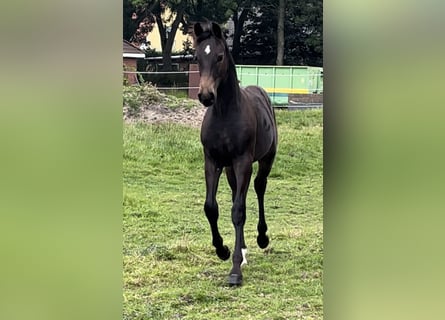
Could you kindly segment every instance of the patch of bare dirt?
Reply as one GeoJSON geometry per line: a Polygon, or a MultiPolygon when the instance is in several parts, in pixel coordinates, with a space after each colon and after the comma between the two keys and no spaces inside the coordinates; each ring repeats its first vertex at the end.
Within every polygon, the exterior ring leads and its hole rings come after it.
{"type": "Polygon", "coordinates": [[[125,122],[132,123],[138,122],[149,123],[177,123],[194,127],[199,128],[206,111],[206,108],[202,106],[198,101],[195,106],[188,108],[180,107],[172,109],[161,104],[153,104],[141,106],[137,113],[132,112],[126,105],[123,110],[123,117],[125,122]]]}

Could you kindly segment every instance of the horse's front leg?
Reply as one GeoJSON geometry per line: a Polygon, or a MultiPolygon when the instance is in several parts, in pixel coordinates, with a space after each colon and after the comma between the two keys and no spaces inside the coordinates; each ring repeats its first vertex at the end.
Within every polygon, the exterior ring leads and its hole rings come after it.
{"type": "Polygon", "coordinates": [[[246,198],[252,171],[252,160],[250,157],[246,157],[241,159],[233,164],[233,168],[236,178],[236,193],[234,199],[232,210],[232,220],[235,230],[236,235],[235,238],[235,247],[232,259],[233,263],[232,269],[229,275],[228,283],[231,285],[242,285],[242,280],[241,265],[244,258],[241,250],[245,248],[244,231],[244,226],[246,219],[246,198]]]}
{"type": "Polygon", "coordinates": [[[230,256],[230,251],[228,247],[223,244],[223,240],[219,232],[217,223],[219,215],[218,209],[218,205],[216,199],[216,193],[218,188],[218,184],[222,169],[221,167],[217,167],[211,159],[206,156],[205,161],[205,169],[206,191],[206,198],[204,208],[205,213],[210,225],[212,234],[212,244],[216,249],[216,253],[220,259],[227,260],[230,256]]]}

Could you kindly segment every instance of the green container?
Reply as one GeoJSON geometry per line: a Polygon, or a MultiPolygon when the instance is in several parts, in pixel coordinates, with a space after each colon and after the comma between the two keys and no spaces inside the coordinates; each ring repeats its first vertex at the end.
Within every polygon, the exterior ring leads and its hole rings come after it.
{"type": "Polygon", "coordinates": [[[272,103],[276,105],[288,105],[288,94],[300,94],[321,93],[323,90],[323,68],[318,67],[298,66],[266,66],[244,65],[237,65],[236,68],[239,81],[241,86],[257,85],[265,89],[271,99],[272,103]]]}
{"type": "Polygon", "coordinates": [[[308,70],[308,85],[309,93],[322,93],[323,91],[323,68],[317,67],[309,67],[308,70]]]}

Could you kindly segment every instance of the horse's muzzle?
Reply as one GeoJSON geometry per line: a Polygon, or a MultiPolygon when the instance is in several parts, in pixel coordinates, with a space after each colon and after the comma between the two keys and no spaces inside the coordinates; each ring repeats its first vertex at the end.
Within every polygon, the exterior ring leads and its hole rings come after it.
{"type": "Polygon", "coordinates": [[[209,107],[213,105],[215,101],[215,97],[213,93],[211,92],[209,92],[205,94],[203,93],[198,93],[198,98],[199,100],[204,106],[209,107]]]}

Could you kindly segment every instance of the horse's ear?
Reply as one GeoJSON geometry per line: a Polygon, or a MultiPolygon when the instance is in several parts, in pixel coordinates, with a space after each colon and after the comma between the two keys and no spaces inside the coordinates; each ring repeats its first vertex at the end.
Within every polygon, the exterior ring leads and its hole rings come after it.
{"type": "Polygon", "coordinates": [[[214,35],[218,38],[222,39],[223,38],[222,31],[220,27],[217,23],[213,22],[212,23],[212,31],[214,35]]]}
{"type": "Polygon", "coordinates": [[[203,32],[204,31],[200,23],[198,22],[194,24],[194,33],[196,37],[199,37],[203,32]]]}

